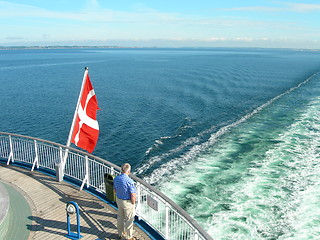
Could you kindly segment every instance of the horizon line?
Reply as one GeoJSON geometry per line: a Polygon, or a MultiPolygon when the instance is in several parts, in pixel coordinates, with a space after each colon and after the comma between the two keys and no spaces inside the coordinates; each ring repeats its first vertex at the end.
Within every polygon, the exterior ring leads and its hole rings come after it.
{"type": "Polygon", "coordinates": [[[239,46],[218,46],[214,47],[204,46],[179,46],[175,47],[169,46],[135,46],[107,45],[103,46],[95,45],[23,45],[1,46],[0,44],[0,50],[4,50],[27,49],[84,49],[88,48],[105,49],[126,49],[124,48],[131,49],[141,49],[145,48],[150,49],[164,49],[162,48],[171,49],[180,49],[184,48],[197,49],[219,49],[223,48],[238,49],[282,49],[295,50],[316,51],[320,51],[320,49],[315,48],[313,49],[306,48],[288,47],[271,47],[239,46]]]}

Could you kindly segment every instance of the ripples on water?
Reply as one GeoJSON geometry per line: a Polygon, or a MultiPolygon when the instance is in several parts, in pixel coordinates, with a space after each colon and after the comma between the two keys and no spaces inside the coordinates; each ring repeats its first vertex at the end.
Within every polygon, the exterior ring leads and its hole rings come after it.
{"type": "Polygon", "coordinates": [[[319,121],[319,85],[320,55],[316,52],[240,49],[115,49],[111,50],[36,50],[2,51],[0,56],[1,86],[1,131],[18,133],[46,139],[61,143],[66,142],[85,66],[89,66],[89,73],[96,92],[101,110],[97,115],[101,132],[95,154],[119,165],[127,161],[131,162],[137,174],[164,191],[169,196],[190,213],[216,239],[311,239],[319,237],[318,223],[319,203],[319,121]]]}
{"type": "MultiPolygon", "coordinates": [[[[215,144],[210,144],[193,159],[191,163],[184,164],[185,158],[177,159],[173,163],[178,170],[173,173],[166,175],[166,179],[157,185],[177,202],[181,205],[208,229],[209,233],[217,239],[318,239],[320,234],[319,223],[320,176],[319,172],[320,158],[320,110],[319,85],[320,75],[316,74],[307,83],[294,90],[289,92],[265,107],[244,122],[229,129],[228,133],[221,135],[215,144]]],[[[149,178],[155,179],[164,172],[159,168],[149,178]]]]}

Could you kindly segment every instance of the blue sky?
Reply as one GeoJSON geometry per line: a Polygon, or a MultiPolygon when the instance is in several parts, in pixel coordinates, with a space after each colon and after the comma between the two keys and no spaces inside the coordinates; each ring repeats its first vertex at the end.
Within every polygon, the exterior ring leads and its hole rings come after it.
{"type": "Polygon", "coordinates": [[[0,46],[31,45],[100,45],[176,47],[188,46],[199,47],[279,47],[320,49],[320,0],[281,0],[277,1],[257,0],[157,0],[68,0],[11,0],[9,1],[0,1],[0,46]]]}

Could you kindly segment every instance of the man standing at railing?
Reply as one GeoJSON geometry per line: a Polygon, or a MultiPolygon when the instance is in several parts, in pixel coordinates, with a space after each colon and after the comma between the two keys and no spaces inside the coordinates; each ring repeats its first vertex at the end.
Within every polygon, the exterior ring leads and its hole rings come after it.
{"type": "Polygon", "coordinates": [[[133,233],[133,222],[135,214],[136,190],[133,180],[129,176],[131,171],[131,167],[129,163],[124,163],[121,168],[122,173],[116,177],[115,176],[114,183],[114,187],[116,194],[116,200],[118,207],[117,222],[118,234],[120,240],[123,237],[130,240],[134,240],[133,233]]]}

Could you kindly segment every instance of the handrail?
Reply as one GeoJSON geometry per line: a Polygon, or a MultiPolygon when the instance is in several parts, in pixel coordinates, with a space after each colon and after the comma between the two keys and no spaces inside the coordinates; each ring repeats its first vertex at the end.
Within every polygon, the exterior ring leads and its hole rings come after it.
{"type": "MultiPolygon", "coordinates": [[[[118,175],[121,171],[120,167],[106,160],[83,151],[57,143],[33,137],[10,133],[0,132],[0,157],[7,159],[7,165],[12,161],[21,161],[32,165],[31,171],[40,166],[55,171],[57,163],[62,163],[62,158],[67,150],[68,156],[65,168],[65,175],[76,180],[82,181],[81,190],[84,185],[95,188],[97,192],[106,193],[103,174],[108,173],[114,175],[118,175]]],[[[212,238],[193,218],[174,202],[161,192],[146,182],[132,174],[130,176],[135,182],[137,186],[137,216],[144,221],[166,239],[191,240],[211,240],[212,238]]]]}

